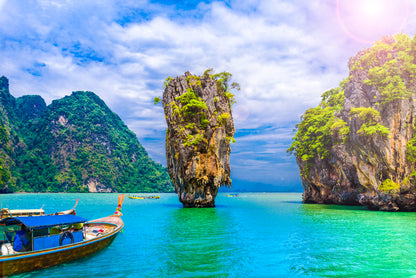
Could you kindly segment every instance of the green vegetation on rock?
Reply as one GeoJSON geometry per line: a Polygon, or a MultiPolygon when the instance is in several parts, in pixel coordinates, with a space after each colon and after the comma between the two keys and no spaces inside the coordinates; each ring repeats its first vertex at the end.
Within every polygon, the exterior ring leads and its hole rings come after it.
{"type": "Polygon", "coordinates": [[[47,108],[42,98],[38,96],[25,96],[12,101],[5,102],[4,99],[14,99],[8,91],[8,86],[0,87],[0,111],[10,111],[3,114],[1,118],[4,123],[0,122],[0,184],[6,192],[24,191],[29,192],[87,192],[92,191],[115,192],[169,192],[173,191],[168,174],[165,168],[151,160],[143,147],[139,143],[135,134],[131,132],[118,116],[110,110],[98,96],[91,92],[74,92],[69,96],[54,101],[47,108]],[[9,156],[13,157],[12,161],[8,161],[9,156]]]}
{"type": "Polygon", "coordinates": [[[392,37],[387,37],[380,41],[376,42],[374,46],[367,50],[366,54],[354,63],[352,71],[358,70],[367,72],[368,79],[363,82],[368,85],[374,85],[381,94],[377,99],[378,103],[383,107],[387,104],[395,100],[406,99],[410,98],[414,89],[415,84],[416,70],[415,58],[416,50],[416,36],[413,40],[404,34],[399,34],[392,37]]]}
{"type": "Polygon", "coordinates": [[[387,193],[393,193],[398,191],[399,189],[400,191],[400,184],[396,183],[390,179],[386,179],[379,185],[378,189],[380,192],[387,193]]]}
{"type": "Polygon", "coordinates": [[[376,135],[382,136],[387,136],[390,132],[388,128],[377,122],[380,121],[380,112],[370,107],[360,107],[356,108],[352,107],[349,114],[357,117],[364,122],[363,123],[357,133],[365,135],[370,137],[376,135]]]}
{"type": "Polygon", "coordinates": [[[303,161],[306,165],[305,170],[303,174],[307,174],[314,159],[318,157],[322,159],[327,158],[332,147],[332,146],[345,140],[349,134],[349,128],[345,122],[336,115],[342,108],[344,100],[344,90],[345,82],[342,82],[338,88],[327,91],[322,96],[322,100],[319,106],[307,110],[301,117],[301,122],[296,125],[297,131],[288,152],[293,153],[303,161]],[[334,135],[336,135],[341,139],[338,141],[333,141],[334,135]]]}
{"type": "MultiPolygon", "coordinates": [[[[210,122],[207,103],[196,93],[197,90],[201,90],[203,85],[202,77],[207,77],[216,81],[217,83],[217,88],[226,99],[229,107],[236,102],[234,96],[231,90],[239,90],[240,88],[239,84],[234,82],[230,85],[232,74],[228,72],[223,72],[215,74],[212,74],[212,68],[205,71],[203,76],[190,75],[186,77],[186,80],[188,87],[182,95],[176,97],[175,101],[171,101],[168,105],[172,108],[173,113],[179,120],[182,124],[179,132],[182,136],[184,146],[189,147],[198,145],[200,142],[204,141],[204,134],[209,126],[210,122]]],[[[219,126],[224,125],[230,116],[230,113],[221,113],[221,111],[217,111],[213,114],[217,116],[216,120],[219,126]]],[[[164,81],[165,89],[166,89],[173,78],[169,77],[164,81]]],[[[160,101],[160,97],[154,97],[154,104],[158,104],[160,101]]],[[[235,139],[232,137],[226,140],[235,144],[235,139]]],[[[214,103],[219,102],[219,98],[217,95],[214,99],[214,103]]]]}

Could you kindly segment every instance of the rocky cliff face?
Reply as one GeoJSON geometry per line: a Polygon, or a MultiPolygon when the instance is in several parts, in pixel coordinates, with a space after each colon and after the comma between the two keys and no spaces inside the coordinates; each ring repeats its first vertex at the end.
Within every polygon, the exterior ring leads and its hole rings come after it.
{"type": "Polygon", "coordinates": [[[185,207],[215,207],[215,198],[220,186],[231,186],[229,158],[230,152],[230,143],[233,139],[234,127],[231,111],[231,104],[233,97],[228,88],[228,80],[231,75],[227,73],[210,76],[208,72],[202,76],[194,76],[186,71],[185,75],[172,79],[167,79],[162,102],[167,120],[166,147],[167,163],[169,174],[180,200],[185,207]]]}
{"type": "Polygon", "coordinates": [[[385,37],[371,48],[360,52],[349,61],[350,75],[340,87],[323,94],[321,105],[305,112],[290,150],[295,152],[300,170],[304,191],[303,198],[304,202],[364,205],[374,209],[393,211],[399,210],[416,211],[416,182],[415,178],[416,144],[415,134],[416,112],[415,106],[416,102],[415,77],[416,71],[416,42],[405,35],[398,35],[394,37],[385,37]]]}

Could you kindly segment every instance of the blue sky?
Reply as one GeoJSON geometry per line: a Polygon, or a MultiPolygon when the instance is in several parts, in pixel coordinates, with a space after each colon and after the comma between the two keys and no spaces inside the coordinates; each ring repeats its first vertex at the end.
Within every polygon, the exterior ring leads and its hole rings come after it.
{"type": "Polygon", "coordinates": [[[305,109],[318,105],[322,93],[337,86],[348,74],[348,59],[384,35],[403,32],[413,37],[416,31],[415,0],[308,0],[176,1],[64,0],[0,0],[0,74],[9,78],[11,93],[16,97],[28,94],[40,94],[48,103],[78,90],[90,90],[100,96],[113,111],[117,113],[136,134],[153,159],[166,166],[164,145],[166,124],[161,106],[153,106],[153,98],[163,94],[163,80],[169,76],[175,77],[189,70],[192,74],[202,74],[207,68],[214,68],[216,72],[227,71],[233,73],[233,80],[241,84],[241,91],[236,95],[237,103],[233,107],[237,143],[232,146],[231,163],[234,190],[301,190],[299,172],[294,157],[287,155],[286,150],[290,145],[294,127],[305,109]]]}

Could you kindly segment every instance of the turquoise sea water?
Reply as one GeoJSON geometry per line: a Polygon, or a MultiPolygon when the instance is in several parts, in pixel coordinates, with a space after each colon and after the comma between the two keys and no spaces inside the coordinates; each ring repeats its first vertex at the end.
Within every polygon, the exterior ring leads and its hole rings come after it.
{"type": "MultiPolygon", "coordinates": [[[[14,277],[292,277],[410,277],[416,274],[416,213],[394,213],[370,211],[359,207],[301,204],[301,194],[262,193],[244,193],[235,198],[228,198],[224,193],[216,197],[217,208],[201,209],[183,209],[175,194],[161,194],[160,200],[133,200],[125,198],[123,209],[125,229],[106,250],[87,258],[46,269],[20,275],[14,277]]],[[[112,214],[117,204],[117,194],[13,194],[0,196],[2,206],[12,208],[38,208],[43,205],[47,213],[71,208],[76,200],[80,199],[77,209],[78,215],[93,219],[112,214]]]]}

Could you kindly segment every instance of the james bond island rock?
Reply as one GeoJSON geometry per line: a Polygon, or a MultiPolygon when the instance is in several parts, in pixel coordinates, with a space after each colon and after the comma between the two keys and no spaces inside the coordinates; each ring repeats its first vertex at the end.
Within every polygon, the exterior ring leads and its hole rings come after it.
{"type": "Polygon", "coordinates": [[[231,88],[237,88],[238,84],[234,83],[230,86],[228,85],[231,74],[225,72],[218,74],[210,74],[210,71],[206,71],[203,76],[195,76],[187,72],[182,76],[173,79],[169,77],[165,82],[166,87],[163,96],[162,102],[167,123],[166,144],[167,165],[170,177],[181,202],[184,207],[215,207],[215,198],[220,186],[231,186],[229,158],[230,152],[230,143],[234,140],[233,136],[235,131],[231,110],[231,105],[234,101],[233,95],[230,91],[231,88]]]}
{"type": "Polygon", "coordinates": [[[349,61],[350,76],[338,88],[325,92],[319,107],[308,109],[303,115],[297,129],[292,146],[288,150],[296,155],[304,190],[303,201],[307,203],[324,203],[364,205],[372,209],[392,211],[416,211],[416,93],[416,39],[411,39],[404,34],[385,37],[371,48],[360,52],[349,61]]]}

